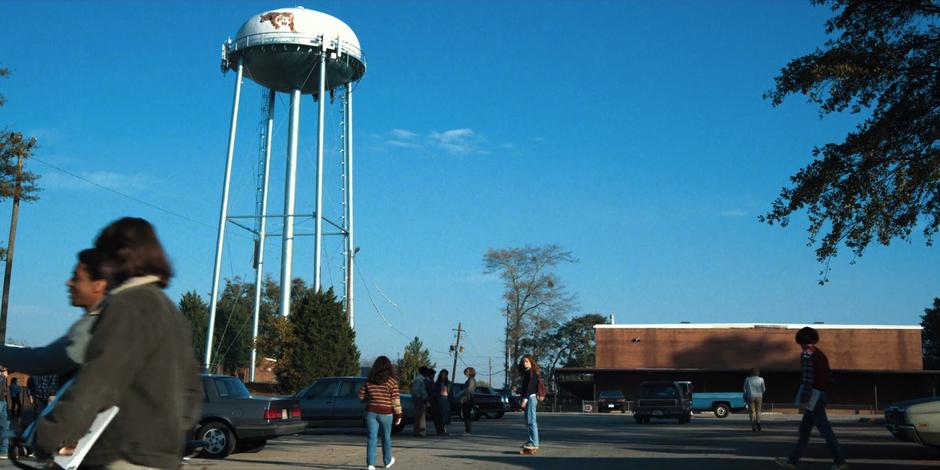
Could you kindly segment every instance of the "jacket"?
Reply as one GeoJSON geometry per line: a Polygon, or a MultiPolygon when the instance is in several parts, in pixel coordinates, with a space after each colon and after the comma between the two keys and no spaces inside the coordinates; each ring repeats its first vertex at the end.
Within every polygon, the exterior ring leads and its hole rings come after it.
{"type": "Polygon", "coordinates": [[[75,376],[75,383],[61,395],[56,406],[37,424],[35,446],[41,453],[52,454],[61,446],[74,444],[87,430],[98,412],[116,404],[120,410],[84,460],[88,466],[103,465],[122,459],[138,465],[167,469],[177,469],[186,437],[198,419],[203,393],[193,349],[190,324],[155,283],[160,280],[153,275],[130,279],[111,291],[103,302],[99,316],[92,329],[83,364],[75,376]]]}
{"type": "Polygon", "coordinates": [[[523,370],[522,377],[522,382],[519,391],[523,399],[527,399],[530,395],[537,394],[538,388],[538,377],[533,368],[527,371],[523,370]]]}
{"type": "Polygon", "coordinates": [[[465,386],[462,394],[460,398],[461,403],[469,402],[473,402],[476,387],[475,378],[469,377],[465,383],[465,386]]]}
{"type": "Polygon", "coordinates": [[[425,379],[423,375],[417,374],[414,378],[410,387],[410,391],[413,398],[414,399],[426,401],[428,400],[427,388],[425,383],[425,379]]]}

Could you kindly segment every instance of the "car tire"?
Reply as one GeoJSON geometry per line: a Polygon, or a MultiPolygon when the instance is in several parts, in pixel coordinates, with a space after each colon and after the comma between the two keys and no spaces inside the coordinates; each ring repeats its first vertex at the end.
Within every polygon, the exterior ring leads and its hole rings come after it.
{"type": "Polygon", "coordinates": [[[267,442],[266,438],[261,440],[239,441],[236,446],[236,452],[241,453],[255,453],[259,452],[265,448],[267,442]]]}
{"type": "Polygon", "coordinates": [[[504,416],[504,412],[500,411],[498,412],[489,412],[485,413],[485,416],[489,419],[499,419],[503,417],[504,416]]]}
{"type": "Polygon", "coordinates": [[[206,445],[200,453],[200,456],[205,458],[222,459],[230,455],[236,447],[236,441],[234,435],[227,425],[219,422],[209,422],[198,429],[196,433],[196,439],[206,441],[206,445]]]}
{"type": "Polygon", "coordinates": [[[721,418],[726,418],[730,414],[730,410],[727,404],[719,403],[714,406],[713,411],[716,417],[721,418]]]}

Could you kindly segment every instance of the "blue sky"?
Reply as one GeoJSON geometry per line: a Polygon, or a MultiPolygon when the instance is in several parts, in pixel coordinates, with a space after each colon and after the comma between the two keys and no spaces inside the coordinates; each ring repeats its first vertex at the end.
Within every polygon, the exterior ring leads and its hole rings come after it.
{"type": "MultiPolygon", "coordinates": [[[[467,329],[465,362],[488,374],[488,356],[501,368],[501,282],[482,273],[482,256],[491,248],[555,243],[573,252],[578,261],[558,271],[578,301],[578,313],[614,314],[619,323],[694,322],[798,322],[914,324],[938,292],[940,255],[916,234],[913,242],[872,247],[855,264],[847,251],[832,263],[831,283],[818,287],[820,265],[806,243],[805,220],[798,216],[787,230],[756,222],[794,172],[809,161],[812,147],[839,139],[856,124],[853,115],[823,118],[798,95],[775,110],[761,96],[785,62],[823,44],[827,10],[801,2],[682,2],[562,1],[544,2],[322,1],[302,4],[340,18],[355,30],[369,61],[366,75],[355,90],[357,245],[361,246],[356,335],[364,358],[398,355],[411,337],[420,336],[440,366],[451,362],[446,353],[458,321],[467,329]]],[[[7,17],[32,19],[5,24],[0,64],[13,72],[0,86],[9,101],[0,111],[0,124],[35,135],[42,145],[29,169],[42,175],[42,200],[22,207],[16,248],[8,337],[38,345],[61,335],[80,312],[68,306],[64,284],[79,249],[89,246],[100,227],[125,214],[144,217],[154,222],[179,272],[168,292],[175,299],[188,289],[209,293],[234,77],[219,72],[220,44],[253,15],[286,5],[272,2],[11,2],[3,4],[7,17]],[[86,183],[48,165],[58,167],[147,204],[86,183]]],[[[234,164],[231,215],[252,213],[262,90],[246,81],[234,164]]],[[[313,212],[316,108],[309,96],[303,100],[297,212],[313,212]]],[[[327,109],[325,215],[340,218],[339,108],[327,109]]],[[[282,212],[287,96],[278,95],[270,208],[282,212]]],[[[222,275],[252,278],[249,235],[230,227],[222,275]]],[[[340,286],[342,258],[336,236],[324,243],[324,285],[340,286]]],[[[312,237],[295,241],[294,274],[312,280],[312,237]]],[[[267,245],[269,273],[277,280],[281,242],[275,238],[267,245]]],[[[6,200],[0,213],[5,238],[10,204],[6,200]]],[[[296,229],[312,231],[310,220],[296,229]]]]}

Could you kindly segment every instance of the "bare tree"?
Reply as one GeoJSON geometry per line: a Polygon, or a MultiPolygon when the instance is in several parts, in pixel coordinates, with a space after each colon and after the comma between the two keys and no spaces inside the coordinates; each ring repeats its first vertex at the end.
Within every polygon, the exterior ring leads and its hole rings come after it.
{"type": "Polygon", "coordinates": [[[505,375],[505,386],[509,387],[515,378],[516,372],[513,366],[517,364],[523,352],[521,348],[523,338],[542,336],[546,326],[557,322],[571,310],[575,298],[566,292],[564,286],[553,270],[558,264],[576,262],[571,253],[562,249],[557,244],[538,247],[528,246],[522,248],[490,249],[484,257],[485,274],[498,273],[504,282],[505,290],[503,297],[505,301],[503,312],[506,318],[504,359],[505,375]]]}

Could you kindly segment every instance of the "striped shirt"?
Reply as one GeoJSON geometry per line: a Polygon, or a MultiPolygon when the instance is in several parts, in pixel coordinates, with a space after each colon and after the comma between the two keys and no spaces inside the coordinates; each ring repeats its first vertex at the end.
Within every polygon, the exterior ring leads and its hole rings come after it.
{"type": "Polygon", "coordinates": [[[385,415],[393,414],[396,416],[402,416],[402,409],[400,401],[400,394],[397,380],[394,378],[390,378],[383,384],[373,384],[367,381],[360,388],[358,392],[359,399],[367,402],[367,411],[385,415]]]}

